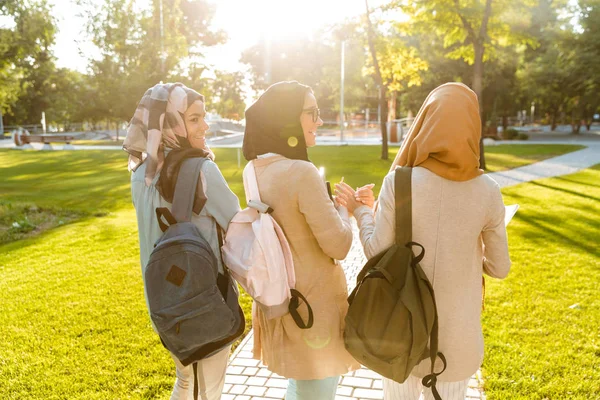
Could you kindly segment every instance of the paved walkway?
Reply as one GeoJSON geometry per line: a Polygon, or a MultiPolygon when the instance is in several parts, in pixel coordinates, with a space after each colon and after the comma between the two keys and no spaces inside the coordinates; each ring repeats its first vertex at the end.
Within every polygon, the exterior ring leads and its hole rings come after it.
{"type": "Polygon", "coordinates": [[[600,142],[598,143],[587,143],[587,148],[556,157],[515,169],[490,174],[490,176],[498,182],[501,187],[510,186],[539,179],[570,174],[600,163],[600,142]]]}
{"type": "MultiPolygon", "coordinates": [[[[270,372],[257,360],[252,359],[252,342],[253,332],[251,331],[232,355],[228,366],[222,400],[239,400],[280,399],[284,398],[287,385],[287,379],[270,372]]],[[[570,174],[600,163],[600,143],[589,144],[588,148],[516,169],[490,174],[502,187],[510,186],[525,182],[548,177],[570,174]]],[[[363,367],[357,371],[347,374],[342,377],[338,386],[336,400],[374,400],[383,399],[382,381],[379,375],[363,367]]],[[[366,261],[358,237],[358,229],[353,218],[354,240],[348,256],[342,263],[349,286],[349,292],[353,287],[358,273],[366,261]]],[[[470,380],[466,400],[484,399],[482,372],[478,371],[470,380]]]]}

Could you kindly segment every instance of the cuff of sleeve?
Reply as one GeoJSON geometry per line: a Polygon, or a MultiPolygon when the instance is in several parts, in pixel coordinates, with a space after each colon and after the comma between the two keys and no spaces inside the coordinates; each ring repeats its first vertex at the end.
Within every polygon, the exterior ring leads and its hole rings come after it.
{"type": "Polygon", "coordinates": [[[349,220],[349,216],[347,208],[342,206],[338,206],[337,209],[338,213],[343,220],[349,220]]]}
{"type": "Polygon", "coordinates": [[[356,208],[353,213],[354,216],[357,220],[361,218],[359,217],[365,213],[371,214],[373,214],[373,210],[369,207],[365,205],[363,205],[356,208]]]}

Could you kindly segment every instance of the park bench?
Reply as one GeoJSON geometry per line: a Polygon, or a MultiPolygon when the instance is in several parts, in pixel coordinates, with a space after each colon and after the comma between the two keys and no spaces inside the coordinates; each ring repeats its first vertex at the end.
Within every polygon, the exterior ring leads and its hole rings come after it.
{"type": "Polygon", "coordinates": [[[58,134],[36,134],[32,135],[25,132],[15,132],[13,135],[13,139],[16,146],[24,148],[32,148],[31,143],[43,143],[43,150],[51,150],[53,149],[50,143],[64,143],[63,149],[68,150],[73,148],[70,142],[76,139],[74,135],[58,134]]]}

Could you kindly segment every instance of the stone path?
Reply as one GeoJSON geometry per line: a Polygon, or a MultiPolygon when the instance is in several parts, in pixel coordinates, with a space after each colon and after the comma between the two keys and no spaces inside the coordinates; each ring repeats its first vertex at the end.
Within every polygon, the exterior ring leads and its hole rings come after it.
{"type": "Polygon", "coordinates": [[[490,176],[499,183],[500,187],[510,186],[522,183],[545,178],[570,174],[600,163],[600,143],[588,143],[587,148],[549,159],[522,167],[506,171],[491,173],[490,176]]]}
{"type": "MultiPolygon", "coordinates": [[[[284,399],[287,383],[286,379],[270,372],[257,360],[252,359],[252,342],[253,332],[251,331],[232,355],[228,366],[222,400],[235,400],[284,399]]],[[[503,187],[510,186],[548,177],[570,174],[600,163],[600,143],[589,143],[588,148],[516,169],[489,174],[503,187]]],[[[336,400],[374,400],[383,399],[382,381],[379,375],[363,367],[357,371],[344,375],[338,384],[336,400]]],[[[353,218],[354,240],[348,256],[342,263],[349,286],[349,292],[353,287],[358,273],[366,261],[363,253],[358,234],[358,229],[353,218]]],[[[482,372],[478,371],[470,380],[466,400],[484,399],[482,372]]]]}

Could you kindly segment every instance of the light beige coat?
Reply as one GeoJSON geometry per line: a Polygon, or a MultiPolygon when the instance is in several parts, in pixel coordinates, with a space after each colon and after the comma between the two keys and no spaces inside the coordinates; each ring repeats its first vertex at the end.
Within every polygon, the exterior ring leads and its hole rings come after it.
{"type": "MultiPolygon", "coordinates": [[[[272,215],[282,228],[290,244],[296,272],[296,288],[307,298],[314,312],[314,324],[312,328],[304,330],[298,328],[290,315],[270,320],[266,319],[259,308],[254,307],[254,357],[260,359],[272,371],[284,377],[302,380],[321,379],[343,374],[360,367],[345,349],[343,341],[344,318],[347,312],[347,284],[341,265],[334,259],[345,259],[352,242],[352,229],[345,209],[336,210],[328,196],[325,186],[314,165],[305,161],[291,160],[279,155],[254,160],[258,185],[262,201],[274,209],[272,215]]],[[[306,322],[307,317],[306,308],[301,305],[300,313],[306,322]]]]}
{"type": "MultiPolygon", "coordinates": [[[[463,182],[447,180],[422,167],[414,167],[412,177],[412,220],[413,240],[423,245],[426,253],[420,264],[434,288],[439,320],[439,349],[447,358],[447,370],[437,379],[451,382],[466,380],[475,373],[482,363],[484,351],[481,324],[482,272],[497,278],[505,278],[510,268],[506,231],[504,223],[505,209],[498,184],[485,174],[463,182]]],[[[361,206],[354,211],[360,230],[360,236],[366,257],[370,258],[391,246],[395,237],[395,207],[394,172],[385,177],[379,197],[379,206],[375,216],[367,206],[361,206]]],[[[430,372],[430,362],[427,358],[413,370],[413,375],[422,377],[430,372]]],[[[436,371],[441,371],[441,364],[436,363],[436,371]]]]}

